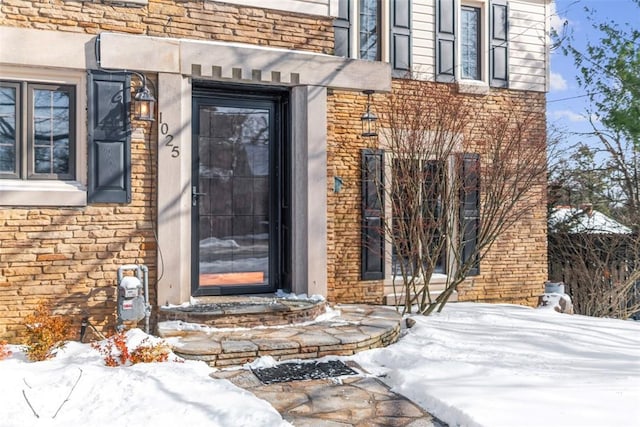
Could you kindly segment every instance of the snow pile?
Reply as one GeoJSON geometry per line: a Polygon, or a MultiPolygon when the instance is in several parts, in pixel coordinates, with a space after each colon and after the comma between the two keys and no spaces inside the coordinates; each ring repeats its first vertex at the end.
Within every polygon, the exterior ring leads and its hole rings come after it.
{"type": "MultiPolygon", "coordinates": [[[[213,370],[203,362],[190,361],[142,364],[112,368],[105,366],[101,355],[89,345],[70,342],[49,361],[29,363],[19,346],[12,346],[13,356],[0,362],[2,414],[0,418],[0,425],[5,427],[52,426],[85,425],[95,427],[122,425],[157,426],[177,425],[200,426],[285,426],[290,425],[266,402],[224,380],[214,380],[208,376],[213,370]]],[[[127,335],[127,343],[132,347],[147,337],[140,330],[127,335]]]]}
{"type": "MultiPolygon", "coordinates": [[[[414,316],[415,324],[396,344],[348,357],[389,384],[395,392],[405,395],[451,426],[470,427],[550,427],[593,426],[629,427],[640,426],[640,322],[563,315],[551,310],[536,310],[522,306],[457,303],[447,305],[443,312],[428,317],[414,316]]],[[[270,405],[227,381],[210,379],[211,369],[202,362],[138,364],[128,367],[109,368],[104,365],[101,355],[87,344],[69,343],[53,360],[29,364],[19,347],[12,346],[13,356],[0,362],[0,398],[2,402],[0,425],[4,427],[88,425],[101,427],[118,425],[257,426],[289,426],[270,405]]],[[[244,367],[256,369],[277,366],[274,358],[264,357],[244,367]]],[[[129,343],[139,342],[146,337],[139,332],[127,335],[129,343]]]]}
{"type": "Polygon", "coordinates": [[[300,300],[317,301],[323,301],[326,299],[321,295],[314,294],[309,297],[305,293],[301,294],[289,293],[281,289],[278,289],[275,294],[276,297],[282,299],[300,300]]]}
{"type": "Polygon", "coordinates": [[[618,426],[640,426],[640,322],[564,315],[551,310],[536,310],[522,306],[456,303],[447,305],[443,312],[427,317],[415,316],[416,323],[398,343],[384,349],[371,350],[351,357],[367,371],[379,376],[397,392],[408,397],[451,426],[521,427],[618,426]]]}

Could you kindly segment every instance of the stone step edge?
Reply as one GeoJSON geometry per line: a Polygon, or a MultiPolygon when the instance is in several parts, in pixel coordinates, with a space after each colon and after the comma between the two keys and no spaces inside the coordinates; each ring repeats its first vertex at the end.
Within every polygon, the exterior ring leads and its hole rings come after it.
{"type": "Polygon", "coordinates": [[[288,335],[287,326],[276,326],[263,328],[213,331],[196,327],[185,330],[178,325],[166,325],[166,329],[159,326],[159,335],[164,338],[175,338],[171,342],[175,353],[187,359],[204,361],[215,367],[242,365],[262,356],[270,356],[277,360],[308,359],[334,355],[339,356],[348,356],[364,350],[383,347],[397,341],[403,324],[401,314],[389,307],[361,304],[336,304],[333,308],[338,310],[338,317],[311,323],[295,325],[293,335],[288,335]],[[280,335],[272,331],[283,328],[285,333],[280,335]]]}
{"type": "Polygon", "coordinates": [[[158,322],[169,321],[181,321],[191,323],[196,323],[214,327],[253,327],[261,325],[272,326],[292,324],[312,320],[325,312],[327,305],[326,301],[319,301],[312,305],[301,307],[292,307],[286,310],[257,310],[253,311],[249,309],[244,310],[240,309],[235,312],[213,312],[209,313],[195,312],[189,312],[167,309],[160,309],[158,315],[158,322]],[[243,317],[247,318],[243,322],[237,320],[243,317]]]}
{"type": "Polygon", "coordinates": [[[200,355],[181,353],[177,347],[172,349],[175,354],[188,360],[194,360],[205,361],[210,367],[226,367],[243,365],[263,356],[270,356],[279,361],[295,359],[313,359],[328,356],[349,356],[359,352],[371,349],[385,347],[397,341],[400,334],[400,325],[384,332],[375,338],[370,338],[357,342],[344,343],[327,345],[310,345],[295,347],[288,349],[262,349],[258,348],[257,350],[200,355]]]}

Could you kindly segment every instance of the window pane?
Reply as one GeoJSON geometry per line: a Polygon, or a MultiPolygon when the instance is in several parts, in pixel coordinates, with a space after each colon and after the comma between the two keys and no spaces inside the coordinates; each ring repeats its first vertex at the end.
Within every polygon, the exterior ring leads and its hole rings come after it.
{"type": "Polygon", "coordinates": [[[425,246],[430,246],[427,248],[423,248],[423,259],[425,263],[429,260],[433,261],[434,269],[434,273],[445,273],[445,267],[444,260],[446,237],[441,228],[443,225],[443,202],[442,197],[446,190],[446,184],[445,163],[441,161],[432,160],[427,162],[423,166],[423,184],[422,193],[423,197],[422,204],[424,222],[425,246]]]}
{"type": "Polygon", "coordinates": [[[412,275],[419,256],[419,246],[415,240],[414,228],[418,219],[417,214],[420,208],[420,182],[414,178],[418,175],[419,165],[417,160],[395,159],[392,163],[392,208],[394,241],[392,255],[392,270],[395,275],[412,275]]]}
{"type": "Polygon", "coordinates": [[[392,271],[394,275],[399,276],[403,274],[410,276],[414,274],[417,269],[427,273],[433,264],[433,273],[445,273],[445,250],[446,236],[441,229],[444,225],[442,198],[446,184],[445,164],[441,161],[423,161],[404,159],[394,159],[392,163],[392,200],[393,232],[392,271]]]}
{"type": "Polygon", "coordinates": [[[16,87],[0,87],[0,173],[16,173],[16,164],[15,160],[16,150],[16,112],[17,108],[16,99],[16,87]]]}
{"type": "Polygon", "coordinates": [[[0,173],[15,173],[15,147],[13,146],[0,144],[0,173]]]}
{"type": "Polygon", "coordinates": [[[378,50],[378,0],[360,0],[360,59],[375,61],[379,59],[378,50]]]}
{"type": "Polygon", "coordinates": [[[34,150],[34,169],[35,173],[51,173],[51,150],[47,147],[36,147],[34,150]]]}
{"type": "Polygon", "coordinates": [[[71,127],[70,118],[70,93],[63,89],[52,90],[46,89],[33,89],[33,126],[34,174],[57,174],[64,175],[70,173],[70,131],[71,127]]]}
{"type": "Polygon", "coordinates": [[[53,155],[54,159],[53,172],[57,174],[65,174],[69,173],[69,158],[70,150],[69,141],[68,137],[63,139],[57,140],[54,141],[53,155]]]}
{"type": "Polygon", "coordinates": [[[461,50],[462,78],[480,80],[479,44],[480,24],[480,8],[463,7],[461,15],[461,50]]]}
{"type": "Polygon", "coordinates": [[[52,133],[52,121],[48,118],[39,118],[35,117],[34,120],[34,145],[49,145],[50,140],[52,133]]]}

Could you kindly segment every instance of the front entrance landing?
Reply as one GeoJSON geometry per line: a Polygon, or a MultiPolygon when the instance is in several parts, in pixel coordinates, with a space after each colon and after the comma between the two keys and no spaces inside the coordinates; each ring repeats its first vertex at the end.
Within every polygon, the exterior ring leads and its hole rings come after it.
{"type": "MultiPolygon", "coordinates": [[[[315,319],[304,322],[273,326],[243,327],[215,327],[207,326],[206,322],[188,323],[183,320],[160,321],[158,325],[158,334],[168,340],[176,354],[186,359],[203,360],[213,367],[221,367],[242,365],[263,356],[270,356],[277,360],[302,359],[311,359],[334,355],[345,356],[369,349],[384,347],[396,341],[400,332],[401,316],[395,310],[380,306],[358,305],[337,305],[315,319]]],[[[253,315],[266,317],[264,310],[253,315]]],[[[242,313],[243,318],[250,317],[250,313],[242,313]]]]}

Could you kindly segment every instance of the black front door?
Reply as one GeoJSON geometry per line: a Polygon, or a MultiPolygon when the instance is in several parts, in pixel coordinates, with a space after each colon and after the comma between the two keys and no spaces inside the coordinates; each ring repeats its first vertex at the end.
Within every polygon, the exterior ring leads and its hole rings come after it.
{"type": "Polygon", "coordinates": [[[192,295],[211,295],[270,292],[283,287],[283,278],[286,274],[288,206],[285,187],[284,165],[287,157],[284,152],[284,110],[286,103],[282,96],[270,94],[229,93],[214,91],[195,91],[192,114],[193,146],[192,207],[192,295]]]}

